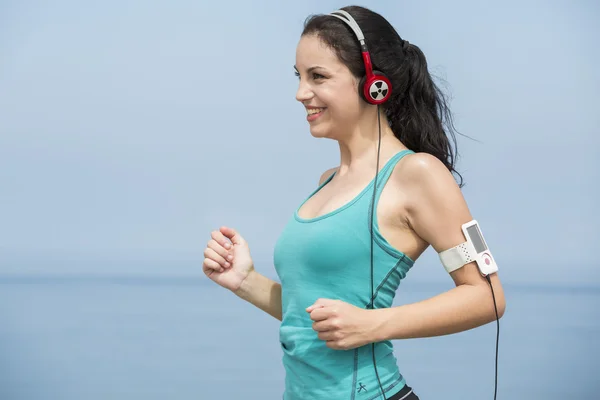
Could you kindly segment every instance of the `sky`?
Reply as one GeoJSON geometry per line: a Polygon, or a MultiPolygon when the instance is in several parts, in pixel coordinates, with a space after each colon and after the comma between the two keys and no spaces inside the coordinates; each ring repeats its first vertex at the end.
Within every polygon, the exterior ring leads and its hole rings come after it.
{"type": "MultiPolygon", "coordinates": [[[[310,136],[303,107],[294,99],[298,82],[293,73],[296,47],[305,17],[334,10],[348,4],[338,1],[269,2],[126,1],[82,2],[70,1],[0,1],[0,273],[128,273],[201,274],[202,253],[212,231],[223,224],[236,228],[249,243],[258,271],[275,278],[272,257],[274,243],[294,209],[316,186],[322,172],[340,162],[336,142],[310,136]]],[[[436,0],[415,2],[384,1],[358,3],[384,15],[404,38],[424,50],[431,72],[444,80],[458,131],[478,141],[458,136],[459,170],[466,182],[463,192],[473,215],[479,222],[506,282],[600,285],[595,249],[599,243],[597,206],[600,202],[599,109],[597,94],[600,90],[599,3],[592,1],[506,1],[499,3],[436,0]]],[[[419,260],[410,275],[420,281],[449,279],[431,248],[419,260]]]]}

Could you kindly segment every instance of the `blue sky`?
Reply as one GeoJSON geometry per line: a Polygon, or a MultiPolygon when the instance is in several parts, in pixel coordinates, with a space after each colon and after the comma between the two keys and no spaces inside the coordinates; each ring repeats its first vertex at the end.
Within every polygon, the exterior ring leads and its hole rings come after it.
{"type": "MultiPolygon", "coordinates": [[[[311,137],[303,109],[294,98],[297,82],[293,74],[295,50],[304,19],[310,14],[329,12],[348,3],[336,1],[272,2],[112,1],[91,4],[72,1],[34,2],[1,2],[0,11],[0,273],[85,271],[198,274],[209,232],[221,225],[235,226],[249,242],[259,271],[273,277],[272,248],[290,213],[315,186],[321,173],[339,162],[336,142],[311,137]]],[[[433,73],[446,79],[458,130],[480,142],[459,137],[459,170],[467,181],[463,192],[496,257],[506,281],[600,284],[600,276],[593,248],[598,245],[600,163],[598,145],[600,75],[598,46],[600,6],[594,1],[508,1],[489,5],[474,1],[439,1],[359,3],[383,14],[407,40],[423,49],[433,73]]],[[[447,280],[434,252],[428,250],[410,273],[416,280],[447,280]]]]}

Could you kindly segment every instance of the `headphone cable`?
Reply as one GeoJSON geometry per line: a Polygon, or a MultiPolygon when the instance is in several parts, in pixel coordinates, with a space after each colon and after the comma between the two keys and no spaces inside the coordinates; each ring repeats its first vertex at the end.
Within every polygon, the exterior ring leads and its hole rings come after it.
{"type": "Polygon", "coordinates": [[[498,371],[498,354],[499,332],[499,320],[496,302],[492,284],[489,275],[485,275],[486,278],[489,284],[492,294],[492,295],[496,317],[497,325],[496,345],[495,354],[495,383],[494,396],[494,400],[496,400],[497,393],[498,371]]]}
{"type": "MultiPolygon", "coordinates": [[[[379,133],[378,142],[376,172],[374,181],[372,201],[371,202],[371,221],[370,225],[371,243],[371,295],[370,308],[374,310],[374,303],[375,299],[374,294],[374,283],[373,260],[373,221],[376,217],[374,213],[374,208],[377,184],[377,180],[379,167],[379,162],[381,142],[381,135],[380,110],[379,105],[377,105],[378,135],[379,133]]],[[[384,400],[387,400],[377,371],[375,352],[375,343],[371,342],[372,352],[372,359],[375,372],[384,400]]]]}

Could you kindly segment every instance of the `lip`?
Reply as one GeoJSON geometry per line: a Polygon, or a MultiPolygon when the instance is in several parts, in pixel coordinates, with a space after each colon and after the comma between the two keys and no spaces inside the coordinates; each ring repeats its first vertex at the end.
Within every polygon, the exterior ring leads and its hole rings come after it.
{"type": "Polygon", "coordinates": [[[311,122],[319,118],[327,108],[325,107],[306,107],[308,111],[309,110],[320,109],[320,108],[324,109],[320,112],[315,114],[307,115],[307,121],[311,122]]]}

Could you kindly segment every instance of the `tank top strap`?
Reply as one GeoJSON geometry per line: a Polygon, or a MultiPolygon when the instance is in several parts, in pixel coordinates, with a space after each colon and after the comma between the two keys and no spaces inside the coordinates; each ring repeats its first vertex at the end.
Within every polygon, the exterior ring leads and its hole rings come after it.
{"type": "Polygon", "coordinates": [[[320,185],[319,183],[318,187],[311,192],[302,200],[301,205],[297,208],[301,208],[304,203],[306,202],[319,191],[327,184],[330,182],[335,174],[334,170],[320,185]]]}
{"type": "Polygon", "coordinates": [[[403,150],[394,155],[386,164],[382,169],[378,175],[377,180],[377,184],[375,200],[375,204],[377,204],[382,191],[390,176],[398,162],[405,156],[409,154],[413,154],[414,151],[407,149],[408,150],[403,150]]]}

